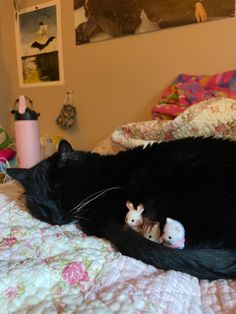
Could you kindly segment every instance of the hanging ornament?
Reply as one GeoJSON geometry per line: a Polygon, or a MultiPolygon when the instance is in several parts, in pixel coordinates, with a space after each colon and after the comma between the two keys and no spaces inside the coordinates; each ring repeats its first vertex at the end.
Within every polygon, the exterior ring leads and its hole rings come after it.
{"type": "Polygon", "coordinates": [[[73,95],[72,97],[73,92],[67,92],[65,98],[63,107],[56,121],[59,126],[63,129],[67,129],[73,126],[75,122],[76,113],[76,109],[73,102],[73,95]]]}

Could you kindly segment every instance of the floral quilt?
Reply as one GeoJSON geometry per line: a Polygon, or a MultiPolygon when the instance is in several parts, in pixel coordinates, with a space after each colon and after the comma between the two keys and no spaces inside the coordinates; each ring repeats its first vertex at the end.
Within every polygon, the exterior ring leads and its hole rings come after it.
{"type": "Polygon", "coordinates": [[[5,193],[0,193],[1,220],[0,225],[0,314],[56,313],[103,314],[109,313],[154,314],[185,314],[236,313],[236,280],[222,280],[210,282],[206,280],[200,281],[196,278],[180,272],[159,270],[134,259],[123,256],[114,249],[107,241],[93,237],[88,237],[74,225],[58,226],[52,226],[32,218],[17,201],[17,193],[12,197],[6,197],[8,188],[11,195],[14,189],[14,183],[10,182],[0,188],[5,193]]]}
{"type": "Polygon", "coordinates": [[[222,97],[211,98],[190,106],[172,120],[155,120],[136,122],[126,124],[116,129],[110,136],[100,143],[94,148],[94,151],[104,154],[109,153],[113,153],[140,145],[144,146],[155,142],[166,141],[192,136],[211,136],[236,139],[236,100],[234,99],[222,97]]]}

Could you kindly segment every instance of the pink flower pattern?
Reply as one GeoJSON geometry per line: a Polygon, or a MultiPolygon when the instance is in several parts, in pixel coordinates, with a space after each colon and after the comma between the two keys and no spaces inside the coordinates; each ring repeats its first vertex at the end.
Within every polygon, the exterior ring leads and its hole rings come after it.
{"type": "Polygon", "coordinates": [[[66,305],[61,303],[60,302],[57,306],[57,313],[59,314],[63,312],[66,307],[66,305]]]}
{"type": "Polygon", "coordinates": [[[14,287],[9,287],[5,292],[5,293],[8,298],[8,299],[12,299],[16,297],[18,293],[18,289],[14,287]]]}
{"type": "Polygon", "coordinates": [[[222,135],[229,133],[230,130],[229,129],[227,125],[228,124],[221,123],[219,124],[215,127],[216,132],[220,133],[218,134],[224,134],[222,135]]]}
{"type": "Polygon", "coordinates": [[[61,287],[57,287],[55,291],[56,296],[57,295],[61,295],[62,291],[61,287]]]}
{"type": "Polygon", "coordinates": [[[62,276],[64,280],[68,282],[71,286],[74,286],[81,281],[88,281],[89,279],[88,274],[86,270],[84,265],[80,262],[75,261],[68,264],[67,264],[62,273],[62,276]]]}
{"type": "Polygon", "coordinates": [[[17,241],[17,238],[15,237],[8,237],[10,238],[5,238],[4,240],[6,245],[10,247],[17,241]]]}

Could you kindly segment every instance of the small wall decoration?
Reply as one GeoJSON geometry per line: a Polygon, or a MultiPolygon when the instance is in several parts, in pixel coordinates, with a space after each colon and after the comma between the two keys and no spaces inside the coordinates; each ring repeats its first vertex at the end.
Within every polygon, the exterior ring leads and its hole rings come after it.
{"type": "Polygon", "coordinates": [[[76,113],[76,109],[74,105],[73,96],[73,91],[68,91],[66,94],[63,106],[59,115],[56,120],[56,123],[63,129],[68,129],[72,127],[75,123],[76,113]]]}
{"type": "Polygon", "coordinates": [[[229,17],[235,16],[235,0],[144,0],[74,0],[74,14],[76,42],[77,45],[109,39],[123,36],[159,30],[170,27],[174,27],[182,25],[207,22],[229,17]]]}
{"type": "Polygon", "coordinates": [[[46,86],[64,84],[61,33],[60,9],[59,0],[55,0],[29,8],[20,10],[15,13],[15,26],[18,66],[18,70],[20,87],[27,87],[46,86]]]}

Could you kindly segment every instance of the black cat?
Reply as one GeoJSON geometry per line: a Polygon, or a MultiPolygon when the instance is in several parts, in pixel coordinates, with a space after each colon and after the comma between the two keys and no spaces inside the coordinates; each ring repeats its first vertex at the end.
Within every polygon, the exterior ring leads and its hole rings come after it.
{"type": "Polygon", "coordinates": [[[236,278],[236,142],[228,140],[209,138],[187,138],[169,142],[157,143],[145,148],[139,147],[114,155],[102,156],[96,153],[78,151],[74,151],[68,142],[61,141],[58,152],[30,169],[8,169],[8,174],[20,182],[25,190],[24,194],[30,213],[35,217],[48,223],[61,225],[72,222],[77,223],[84,232],[88,234],[106,238],[114,244],[120,252],[165,270],[171,269],[187,273],[203,279],[236,278]],[[136,205],[143,202],[145,208],[144,216],[152,220],[160,220],[162,227],[167,217],[178,220],[184,225],[186,232],[186,247],[182,250],[169,248],[147,240],[124,224],[127,211],[125,204],[128,199],[136,205]]]}

